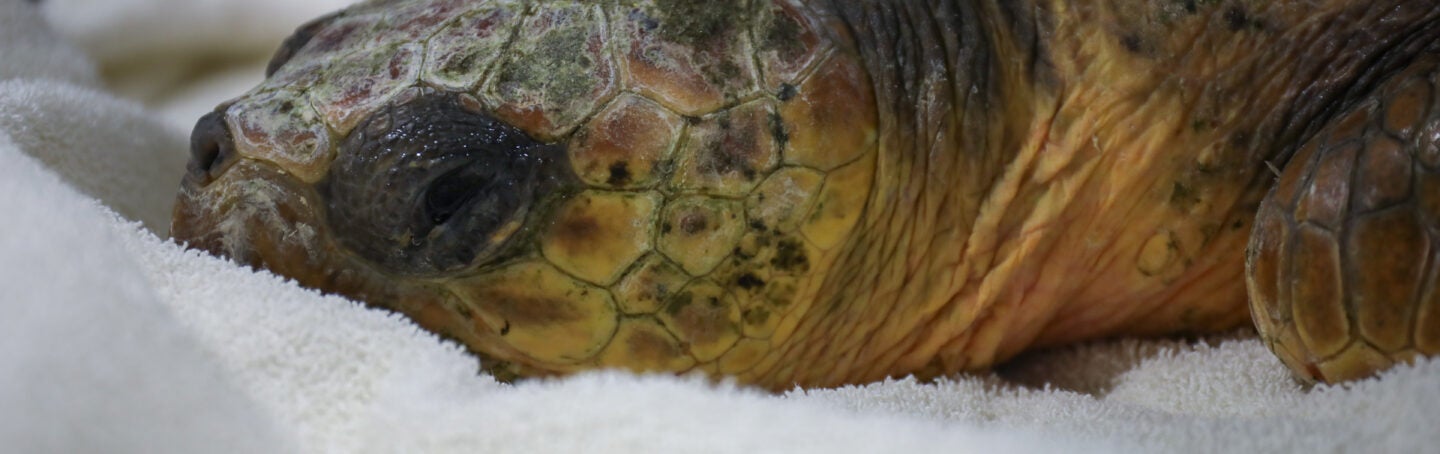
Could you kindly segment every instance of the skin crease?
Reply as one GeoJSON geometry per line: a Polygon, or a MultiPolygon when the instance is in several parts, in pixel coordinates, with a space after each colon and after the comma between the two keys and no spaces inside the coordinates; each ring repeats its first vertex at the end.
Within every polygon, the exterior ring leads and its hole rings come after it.
{"type": "MultiPolygon", "coordinates": [[[[1110,336],[1209,332],[1247,324],[1246,249],[1253,221],[1276,175],[1306,141],[1421,54],[1436,32],[1433,4],[1360,5],[1352,1],[1279,2],[969,1],[762,2],[740,9],[674,0],[584,7],[500,5],[489,9],[458,1],[371,3],[307,26],[278,53],[269,82],[219,110],[236,146],[186,175],[172,235],[197,247],[406,314],[422,326],[465,343],[499,376],[556,374],[597,367],[702,372],[776,389],[861,383],[908,374],[931,376],[989,367],[1024,350],[1110,336]],[[405,275],[360,258],[336,241],[321,207],[334,202],[322,190],[346,135],[394,127],[375,113],[410,102],[493,117],[544,143],[564,146],[569,161],[542,171],[555,178],[508,231],[489,233],[504,257],[483,257],[471,268],[405,275]]],[[[1290,366],[1310,376],[1327,358],[1292,340],[1268,340],[1290,366]]]]}

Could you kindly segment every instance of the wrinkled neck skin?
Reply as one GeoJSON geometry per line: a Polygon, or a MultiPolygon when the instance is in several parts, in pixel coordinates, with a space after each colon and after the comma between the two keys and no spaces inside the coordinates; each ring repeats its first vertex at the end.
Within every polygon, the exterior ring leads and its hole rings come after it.
{"type": "Polygon", "coordinates": [[[841,19],[874,86],[881,131],[874,187],[865,213],[795,332],[826,341],[824,347],[778,342],[778,364],[797,364],[775,380],[820,385],[871,381],[897,375],[931,376],[991,366],[1030,348],[1116,335],[1154,335],[1229,329],[1246,323],[1243,254],[1254,211],[1273,178],[1268,166],[1282,166],[1296,143],[1435,38],[1435,6],[1398,3],[1391,8],[1345,1],[1219,5],[1214,2],[1109,2],[954,0],[815,0],[810,7],[841,19]]]}
{"type": "Polygon", "coordinates": [[[1009,1],[1004,8],[972,1],[821,1],[811,2],[811,8],[840,19],[873,84],[879,119],[879,150],[873,189],[866,211],[814,300],[795,331],[825,341],[822,349],[780,345],[781,364],[797,363],[792,376],[776,380],[822,385],[871,381],[891,375],[959,368],[931,364],[942,345],[965,341],[981,307],[974,302],[975,282],[962,283],[982,277],[989,265],[961,259],[981,222],[982,205],[1027,136],[1021,121],[1006,120],[1035,116],[1030,105],[1005,105],[1003,99],[1033,99],[1034,61],[1006,56],[1034,56],[1033,10],[1009,1]]]}

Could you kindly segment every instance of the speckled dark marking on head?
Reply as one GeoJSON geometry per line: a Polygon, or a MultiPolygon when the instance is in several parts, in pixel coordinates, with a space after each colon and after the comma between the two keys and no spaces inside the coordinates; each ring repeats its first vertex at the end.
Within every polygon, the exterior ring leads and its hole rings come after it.
{"type": "Polygon", "coordinates": [[[789,101],[795,97],[798,93],[796,86],[789,83],[782,83],[777,91],[776,96],[781,102],[789,101]]]}
{"type": "Polygon", "coordinates": [[[771,111],[768,116],[769,125],[776,144],[776,149],[783,151],[787,145],[789,140],[789,133],[785,126],[783,119],[778,112],[771,111]]]}
{"type": "Polygon", "coordinates": [[[1132,53],[1139,53],[1142,48],[1142,40],[1138,35],[1131,33],[1121,36],[1119,40],[1122,46],[1128,51],[1132,53]]]}
{"type": "Polygon", "coordinates": [[[613,186],[622,186],[632,181],[627,161],[618,161],[611,164],[608,170],[607,184],[613,186]]]}
{"type": "Polygon", "coordinates": [[[738,277],[736,280],[736,285],[747,290],[751,290],[765,286],[765,281],[761,279],[752,273],[746,272],[738,277]]]}
{"type": "Polygon", "coordinates": [[[770,260],[770,265],[787,271],[802,272],[807,272],[809,268],[808,258],[804,251],[804,247],[799,241],[788,238],[780,240],[776,247],[776,255],[770,260]]]}
{"type": "Polygon", "coordinates": [[[1201,202],[1200,195],[1186,184],[1177,180],[1173,185],[1169,202],[1171,206],[1181,211],[1188,211],[1201,202]]]}

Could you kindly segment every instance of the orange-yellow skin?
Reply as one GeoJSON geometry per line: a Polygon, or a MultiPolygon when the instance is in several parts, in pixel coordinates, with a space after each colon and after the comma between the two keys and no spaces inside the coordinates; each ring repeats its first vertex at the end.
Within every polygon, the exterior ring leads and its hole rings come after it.
{"type": "MultiPolygon", "coordinates": [[[[1052,0],[1026,6],[966,3],[967,23],[957,34],[931,33],[921,17],[944,18],[947,7],[898,2],[918,40],[919,72],[901,74],[894,49],[882,49],[869,3],[842,11],[826,2],[760,1],[740,8],[667,1],[593,5],[450,1],[372,2],[333,20],[268,81],[224,110],[237,156],[186,179],[176,210],[174,237],[325,289],[405,313],[422,325],[466,344],[500,374],[543,375],[607,366],[649,371],[700,371],[773,388],[861,383],[910,373],[929,376],[988,367],[1028,349],[1110,336],[1214,331],[1248,323],[1245,254],[1257,209],[1284,161],[1330,104],[1384,52],[1439,14],[1433,5],[1378,7],[1345,0],[1306,2],[1151,2],[1052,0]],[[516,223],[495,234],[497,238],[528,232],[534,241],[523,255],[434,276],[398,275],[364,261],[333,240],[317,190],[346,135],[383,104],[446,91],[545,142],[563,143],[579,187],[538,222],[516,223]],[[968,31],[984,38],[985,66],[956,65],[966,44],[954,37],[968,31]],[[665,30],[668,24],[705,30],[703,37],[665,30]],[[325,33],[345,27],[371,32],[325,33]]],[[[1292,354],[1286,361],[1300,369],[1326,358],[1292,354]]]]}

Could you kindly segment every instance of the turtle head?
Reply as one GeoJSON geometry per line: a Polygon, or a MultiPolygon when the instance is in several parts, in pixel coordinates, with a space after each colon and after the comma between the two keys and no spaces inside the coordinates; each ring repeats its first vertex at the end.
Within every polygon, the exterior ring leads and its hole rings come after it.
{"type": "Polygon", "coordinates": [[[837,47],[836,27],[794,4],[699,2],[479,2],[458,0],[369,2],[303,26],[277,53],[264,83],[199,120],[192,138],[193,158],[178,198],[172,234],[179,241],[296,279],[299,283],[395,310],[489,358],[488,365],[524,374],[559,373],[594,367],[743,374],[762,381],[780,344],[789,341],[855,231],[874,179],[877,120],[869,82],[851,54],[837,47]]]}

